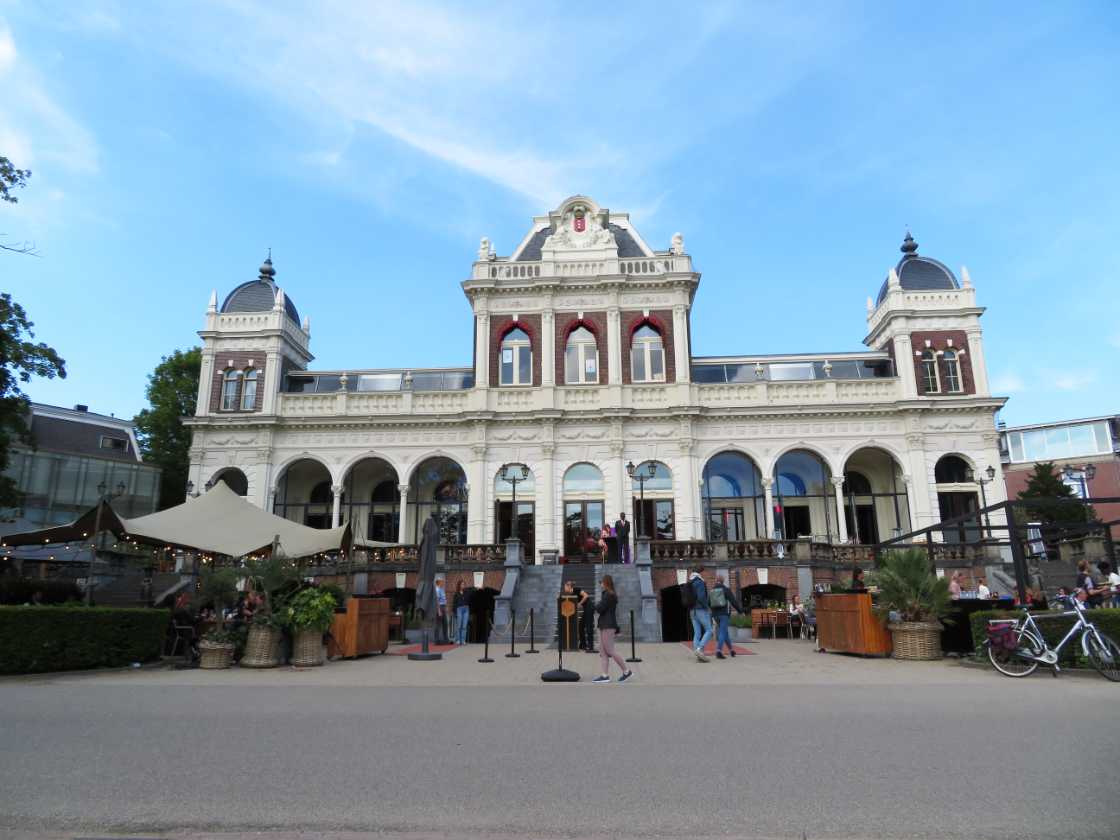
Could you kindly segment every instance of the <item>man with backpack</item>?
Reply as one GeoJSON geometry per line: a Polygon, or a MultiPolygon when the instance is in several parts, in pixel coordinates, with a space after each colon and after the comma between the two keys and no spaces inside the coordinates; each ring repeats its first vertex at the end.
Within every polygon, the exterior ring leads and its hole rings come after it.
{"type": "Polygon", "coordinates": [[[689,582],[681,588],[682,604],[691,611],[694,634],[694,654],[699,662],[707,662],[708,658],[704,654],[704,648],[712,636],[711,613],[707,587],[702,577],[703,567],[699,566],[693,570],[689,582]]]}
{"type": "Polygon", "coordinates": [[[729,630],[730,612],[732,608],[741,614],[743,610],[731,590],[726,586],[725,581],[717,576],[716,582],[709,594],[709,599],[712,615],[716,622],[717,630],[716,658],[724,659],[723,649],[725,644],[732,658],[736,656],[735,650],[730,639],[729,630]]]}

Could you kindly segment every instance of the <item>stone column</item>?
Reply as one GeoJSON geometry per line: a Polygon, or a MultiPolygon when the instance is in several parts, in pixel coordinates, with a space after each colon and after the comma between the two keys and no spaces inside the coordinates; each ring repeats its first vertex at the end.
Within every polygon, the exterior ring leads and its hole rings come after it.
{"type": "Polygon", "coordinates": [[[701,516],[698,505],[702,505],[697,492],[697,483],[693,453],[693,439],[682,439],[679,444],[680,460],[680,480],[678,484],[676,471],[674,475],[674,486],[680,488],[675,494],[679,501],[680,512],[677,516],[677,529],[676,538],[680,540],[703,539],[703,534],[699,526],[701,516]]]}
{"type": "Polygon", "coordinates": [[[617,306],[613,306],[608,309],[608,330],[607,354],[608,384],[617,385],[622,383],[621,370],[621,342],[622,338],[620,333],[621,327],[620,310],[617,306]]]}
{"type": "Polygon", "coordinates": [[[903,533],[908,533],[918,528],[918,516],[915,499],[915,491],[913,479],[909,474],[904,474],[902,478],[905,485],[908,509],[909,523],[899,523],[903,533]]]}
{"type": "Polygon", "coordinates": [[[688,333],[687,306],[678,303],[673,310],[673,331],[675,371],[675,381],[679,383],[686,383],[690,381],[690,367],[688,349],[688,333]]]}
{"type": "Polygon", "coordinates": [[[896,372],[901,381],[904,398],[908,398],[918,395],[917,384],[915,379],[914,354],[909,335],[898,335],[894,339],[896,372]]]}
{"type": "Polygon", "coordinates": [[[762,477],[761,481],[764,491],[766,539],[775,539],[775,527],[772,490],[773,480],[771,477],[762,477]]]}
{"type": "Polygon", "coordinates": [[[343,491],[343,486],[336,484],[331,486],[332,496],[332,528],[336,528],[340,526],[341,499],[343,491]]]}
{"type": "Polygon", "coordinates": [[[491,477],[487,476],[486,447],[482,445],[473,447],[473,459],[468,468],[468,530],[467,541],[471,544],[483,544],[487,542],[487,485],[491,477]]]}
{"type": "Polygon", "coordinates": [[[541,383],[542,387],[552,387],[555,382],[555,330],[554,315],[552,311],[543,311],[541,318],[541,352],[542,374],[541,383]]]}
{"type": "Polygon", "coordinates": [[[268,414],[273,414],[277,413],[278,395],[283,385],[281,375],[281,357],[279,352],[267,352],[265,356],[265,373],[262,381],[258,381],[258,387],[263,389],[261,413],[268,414]]]}
{"type": "Polygon", "coordinates": [[[398,484],[398,491],[400,496],[399,507],[398,534],[398,544],[407,544],[408,510],[408,504],[409,484],[398,484]]]}
{"type": "Polygon", "coordinates": [[[976,328],[966,331],[968,345],[967,349],[973,376],[976,394],[980,396],[987,396],[990,392],[980,328],[976,328]]]}
{"type": "Polygon", "coordinates": [[[196,416],[203,416],[210,413],[211,390],[215,376],[215,364],[213,352],[204,352],[201,361],[199,386],[196,404],[196,416]]]}
{"type": "Polygon", "coordinates": [[[489,366],[490,318],[488,313],[484,312],[476,315],[476,347],[475,351],[476,359],[475,381],[478,388],[485,388],[489,386],[489,366]]]}
{"type": "Polygon", "coordinates": [[[534,509],[536,520],[536,541],[537,557],[533,560],[539,563],[540,550],[559,550],[558,540],[556,534],[556,509],[554,479],[554,445],[544,443],[541,447],[541,459],[535,481],[534,509]]]}
{"type": "Polygon", "coordinates": [[[840,542],[845,544],[848,540],[848,535],[846,523],[843,490],[844,478],[840,476],[834,476],[830,479],[834,487],[836,506],[838,531],[840,542]]]}

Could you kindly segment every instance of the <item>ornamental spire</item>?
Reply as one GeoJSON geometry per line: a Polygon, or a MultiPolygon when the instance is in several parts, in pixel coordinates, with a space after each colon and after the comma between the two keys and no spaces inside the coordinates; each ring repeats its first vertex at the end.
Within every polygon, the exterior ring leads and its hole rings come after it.
{"type": "Polygon", "coordinates": [[[918,243],[913,239],[908,228],[900,250],[902,253],[908,256],[915,254],[918,249],[918,243]]]}

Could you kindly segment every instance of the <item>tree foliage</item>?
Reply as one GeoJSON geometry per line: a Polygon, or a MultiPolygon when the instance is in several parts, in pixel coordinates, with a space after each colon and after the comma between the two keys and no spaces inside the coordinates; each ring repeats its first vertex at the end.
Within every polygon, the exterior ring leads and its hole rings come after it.
{"type": "MultiPolygon", "coordinates": [[[[1078,499],[1077,495],[1070,486],[1063,482],[1053,462],[1035,463],[1025,489],[1018,494],[1020,500],[1078,499]]],[[[1029,521],[1034,521],[1056,525],[1077,525],[1092,521],[1096,518],[1089,505],[1057,502],[1022,509],[1019,515],[1029,521]]]]}
{"type": "Polygon", "coordinates": [[[945,578],[937,578],[930,566],[926,552],[920,549],[909,549],[901,551],[891,551],[886,554],[875,571],[875,581],[879,588],[878,604],[881,611],[897,611],[902,622],[934,622],[946,614],[950,606],[949,583],[945,578]]]}
{"type": "Polygon", "coordinates": [[[177,350],[162,359],[148,379],[146,394],[150,407],[142,410],[134,421],[142,455],[145,462],[161,467],[162,471],[160,502],[161,509],[182,503],[185,499],[189,468],[189,450],[191,443],[191,430],[182,424],[182,418],[195,415],[201,364],[201,349],[196,347],[185,351],[177,350]]]}
{"type": "Polygon", "coordinates": [[[33,174],[28,170],[20,170],[15,167],[8,158],[0,156],[0,200],[10,203],[18,203],[18,197],[12,194],[12,190],[25,187],[27,179],[33,174]]]}
{"type": "Polygon", "coordinates": [[[9,293],[0,293],[0,507],[13,507],[19,504],[20,494],[15,480],[5,474],[9,464],[11,446],[17,441],[28,445],[32,443],[28,426],[29,400],[19,386],[30,382],[33,377],[66,378],[65,363],[55,350],[41,342],[34,342],[33,325],[20,305],[14,302],[9,293]]]}

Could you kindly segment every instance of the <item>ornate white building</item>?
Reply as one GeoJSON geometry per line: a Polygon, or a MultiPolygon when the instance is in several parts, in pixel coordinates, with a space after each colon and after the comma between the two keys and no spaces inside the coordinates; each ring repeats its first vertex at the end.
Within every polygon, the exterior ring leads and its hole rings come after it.
{"type": "Polygon", "coordinates": [[[212,295],[203,331],[202,373],[191,455],[191,479],[197,487],[222,479],[255,502],[291,518],[322,527],[349,520],[360,539],[413,543],[419,521],[435,507],[446,543],[493,545],[509,535],[513,486],[499,475],[504,464],[525,464],[528,476],[516,486],[520,536],[534,561],[584,554],[598,529],[625,511],[636,520],[640,496],[646,532],[657,541],[742,544],[772,538],[812,537],[815,543],[874,543],[976,508],[982,488],[989,504],[1005,499],[994,414],[1005,401],[989,392],[977,298],[966,268],[957,276],[940,262],[920,255],[909,235],[875,302],[868,298],[865,351],[769,355],[747,347],[741,356],[713,358],[691,355],[691,307],[701,279],[679,233],[664,251],[649,246],[624,213],[612,212],[586,196],[574,196],[534,223],[510,256],[497,256],[485,237],[463,287],[475,321],[472,364],[459,369],[311,369],[311,328],[278,286],[270,259],[256,279],[235,288],[221,303],[212,295]],[[646,476],[644,487],[627,477],[628,462],[646,476]],[[978,485],[989,465],[998,468],[994,482],[978,485]]]}

